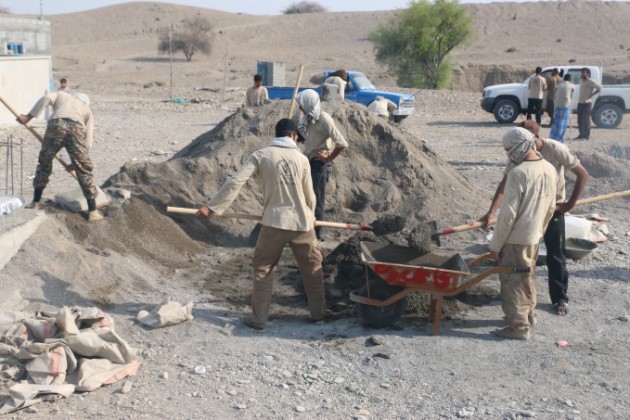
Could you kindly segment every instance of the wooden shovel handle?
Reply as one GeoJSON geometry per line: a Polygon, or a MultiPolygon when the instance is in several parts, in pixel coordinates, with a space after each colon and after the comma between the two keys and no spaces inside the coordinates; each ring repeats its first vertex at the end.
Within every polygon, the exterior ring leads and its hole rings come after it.
{"type": "MultiPolygon", "coordinates": [[[[624,190],[626,191],[617,192],[593,197],[580,200],[576,202],[575,206],[578,206],[592,203],[620,197],[630,196],[630,190],[624,190]]],[[[469,230],[481,227],[484,225],[480,222],[472,222],[467,224],[445,229],[436,233],[439,235],[445,235],[469,230]]],[[[486,225],[489,226],[496,224],[496,220],[492,220],[486,225]]]]}
{"type": "MultiPolygon", "coordinates": [[[[369,225],[342,223],[322,221],[315,221],[315,227],[325,227],[345,229],[367,231],[372,231],[372,227],[369,225]]],[[[212,217],[231,218],[253,220],[262,220],[262,216],[236,213],[225,213],[221,215],[212,215],[212,217]]],[[[199,209],[192,208],[172,207],[168,205],[167,210],[168,213],[174,213],[196,215],[199,209]]]]}
{"type": "Polygon", "coordinates": [[[304,66],[300,64],[300,68],[296,84],[293,92],[289,110],[288,115],[288,119],[292,118],[293,111],[295,107],[297,92],[298,94],[299,87],[301,83],[301,79],[303,74],[304,66]]]}
{"type": "Polygon", "coordinates": [[[575,206],[578,206],[592,203],[620,197],[630,196],[630,190],[626,190],[620,192],[612,193],[579,200],[576,202],[575,206]]]}

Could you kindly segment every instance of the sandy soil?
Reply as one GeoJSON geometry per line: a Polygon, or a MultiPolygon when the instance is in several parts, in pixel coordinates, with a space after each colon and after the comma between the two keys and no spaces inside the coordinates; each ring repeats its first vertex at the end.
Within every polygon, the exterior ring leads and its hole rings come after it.
{"type": "MultiPolygon", "coordinates": [[[[21,309],[36,310],[67,305],[100,306],[116,319],[118,332],[137,350],[143,361],[130,394],[121,394],[119,384],[15,414],[16,418],[76,417],[175,418],[510,418],[627,418],[630,407],[624,396],[628,391],[630,241],[627,198],[585,206],[578,211],[608,216],[612,238],[586,259],[569,262],[571,309],[566,319],[551,314],[544,265],[537,274],[540,325],[536,325],[531,342],[499,341],[488,332],[503,325],[496,276],[487,279],[474,291],[448,303],[439,336],[433,337],[424,302],[412,300],[402,321],[393,328],[378,330],[365,328],[332,269],[327,280],[330,320],[317,324],[308,324],[305,298],[299,290],[297,266],[287,251],[277,272],[271,322],[266,332],[256,333],[240,324],[249,311],[251,247],[246,246],[246,235],[254,226],[252,222],[214,221],[204,225],[182,217],[166,217],[162,204],[170,200],[193,204],[210,194],[232,168],[218,168],[201,157],[188,157],[205,146],[222,158],[232,152],[233,164],[255,144],[239,147],[215,143],[222,134],[243,133],[235,142],[248,138],[264,142],[270,135],[261,115],[274,116],[280,111],[271,106],[244,122],[240,102],[255,61],[287,36],[281,28],[287,17],[256,17],[204,11],[235,34],[230,45],[231,75],[229,93],[193,90],[201,86],[222,87],[223,54],[198,62],[176,64],[190,73],[178,75],[176,97],[199,98],[201,103],[167,104],[168,88],[143,84],[165,80],[167,65],[155,53],[150,34],[166,15],[183,16],[190,10],[167,5],[136,4],[132,14],[128,5],[55,18],[55,56],[56,76],[67,75],[91,95],[96,122],[96,141],[93,153],[98,183],[131,180],[132,200],[122,207],[110,208],[101,224],[87,224],[82,217],[49,206],[47,221],[0,274],[0,288],[21,309]],[[168,296],[180,302],[194,301],[194,321],[159,330],[147,330],[133,320],[138,310],[158,303],[168,296]],[[174,170],[186,160],[197,166],[188,174],[174,170]],[[83,29],[96,19],[102,22],[102,32],[83,29]],[[82,36],[85,45],[70,41],[71,28],[82,36]],[[384,345],[371,344],[373,335],[382,337],[384,345]],[[202,376],[193,372],[200,364],[208,369],[202,376]],[[142,42],[124,41],[135,32],[142,42]],[[570,347],[557,347],[558,340],[568,340],[570,347]],[[163,17],[159,22],[146,9],[163,17]]],[[[368,129],[364,146],[354,139],[355,150],[337,163],[331,215],[370,223],[378,214],[371,205],[357,210],[353,185],[360,149],[374,145],[374,157],[383,145],[373,138],[387,133],[401,143],[400,168],[422,176],[438,169],[444,174],[422,188],[419,184],[393,198],[391,204],[410,220],[407,231],[423,220],[436,220],[440,228],[473,221],[489,204],[493,189],[500,180],[505,158],[498,142],[506,129],[479,108],[480,93],[460,91],[417,91],[416,113],[400,126],[375,129],[378,125],[352,108],[330,106],[338,121],[349,121],[344,132],[356,136],[368,129]],[[412,209],[424,193],[434,198],[424,209],[412,209]]],[[[584,197],[629,189],[630,125],[628,117],[617,130],[593,129],[592,141],[568,143],[592,175],[584,197]]],[[[564,3],[470,6],[484,20],[479,42],[455,58],[474,67],[497,55],[496,43],[481,51],[481,42],[496,38],[497,31],[516,31],[512,22],[502,24],[500,16],[525,17],[542,7],[576,20],[593,8],[623,35],[624,27],[615,21],[626,12],[626,4],[568,2],[564,3]]],[[[360,50],[370,48],[356,37],[370,30],[356,23],[368,18],[376,24],[387,13],[351,13],[294,17],[317,28],[337,27],[331,35],[353,40],[330,52],[308,55],[308,69],[338,66],[330,57],[349,57],[384,87],[393,86],[392,80],[360,50]]],[[[485,232],[479,230],[442,237],[442,248],[470,256],[485,252],[485,232]]],[[[76,187],[73,180],[57,168],[44,197],[76,187]]],[[[25,174],[33,173],[37,144],[17,128],[11,132],[25,139],[25,174]]],[[[324,247],[326,256],[350,236],[350,232],[328,231],[324,247]]],[[[310,45],[302,31],[276,52],[279,58],[291,57],[293,46],[310,45]]],[[[396,163],[374,158],[375,166],[390,171],[389,185],[400,188],[396,163]]],[[[537,57],[525,54],[503,64],[529,68],[537,57]]],[[[357,190],[370,192],[379,186],[371,176],[357,190]]],[[[599,38],[621,50],[612,33],[599,38]]],[[[519,37],[518,51],[529,51],[530,43],[519,37]]],[[[584,54],[584,62],[601,64],[594,55],[584,54]]],[[[242,205],[256,198],[253,185],[242,205]]],[[[400,242],[403,236],[380,239],[400,242]]]]}

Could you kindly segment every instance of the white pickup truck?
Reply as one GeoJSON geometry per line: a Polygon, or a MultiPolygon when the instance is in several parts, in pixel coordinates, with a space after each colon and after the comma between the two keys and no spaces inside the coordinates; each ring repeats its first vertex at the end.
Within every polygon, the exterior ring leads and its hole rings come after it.
{"type": "MultiPolygon", "coordinates": [[[[528,79],[521,83],[505,84],[488,86],[483,89],[483,95],[480,106],[486,111],[494,114],[496,120],[500,123],[511,123],[518,117],[519,113],[525,113],[527,109],[528,97],[528,79]]],[[[597,126],[603,128],[615,128],[619,126],[623,118],[623,113],[630,112],[630,85],[604,85],[602,91],[593,98],[592,120],[597,126]]],[[[576,112],[579,93],[580,74],[582,67],[588,67],[591,71],[591,78],[601,84],[602,78],[602,68],[594,66],[554,66],[555,67],[544,67],[542,75],[548,79],[553,69],[564,70],[564,74],[572,74],[572,81],[576,87],[572,103],[572,110],[576,112]]],[[[546,94],[542,104],[546,103],[546,94]]]]}

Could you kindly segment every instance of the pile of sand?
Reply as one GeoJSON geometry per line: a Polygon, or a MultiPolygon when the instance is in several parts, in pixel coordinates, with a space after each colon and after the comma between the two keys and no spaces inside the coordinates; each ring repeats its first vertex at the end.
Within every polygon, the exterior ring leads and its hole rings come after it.
{"type": "MultiPolygon", "coordinates": [[[[359,104],[344,102],[324,103],[323,108],[331,114],[336,124],[351,146],[336,159],[327,199],[327,220],[360,223],[369,223],[384,215],[390,214],[404,217],[410,229],[421,221],[438,220],[443,223],[461,224],[482,213],[481,198],[484,194],[470,183],[424,144],[400,128],[380,119],[359,104]]],[[[272,139],[275,123],[287,114],[289,101],[276,101],[258,109],[240,109],[225,119],[211,131],[200,136],[165,163],[125,166],[105,184],[129,188],[162,213],[167,205],[195,208],[209,199],[252,152],[266,145],[272,139]]],[[[239,243],[248,236],[253,224],[248,221],[217,219],[202,222],[190,216],[173,216],[193,238],[206,240],[223,245],[239,243]],[[209,228],[202,228],[208,222],[209,228]]],[[[236,213],[262,214],[260,190],[255,180],[250,180],[230,209],[236,213]]],[[[329,229],[330,236],[339,233],[329,229]]]]}

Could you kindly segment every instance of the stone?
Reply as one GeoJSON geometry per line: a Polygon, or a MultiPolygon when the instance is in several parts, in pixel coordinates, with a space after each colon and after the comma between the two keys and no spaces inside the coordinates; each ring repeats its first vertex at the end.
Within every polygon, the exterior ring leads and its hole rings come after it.
{"type": "Polygon", "coordinates": [[[340,384],[344,382],[344,378],[342,377],[336,377],[333,382],[337,384],[340,384]]]}
{"type": "Polygon", "coordinates": [[[241,410],[244,410],[248,407],[244,404],[236,404],[235,403],[234,408],[241,410]]]}
{"type": "Polygon", "coordinates": [[[390,389],[391,387],[391,385],[386,383],[382,383],[381,382],[380,387],[386,389],[390,389]]]}
{"type": "Polygon", "coordinates": [[[379,345],[384,345],[385,342],[383,337],[375,335],[370,337],[369,340],[371,344],[376,346],[379,345]]]}
{"type": "Polygon", "coordinates": [[[236,396],[238,393],[237,391],[233,389],[229,389],[227,392],[227,394],[232,396],[236,396]]]}
{"type": "Polygon", "coordinates": [[[296,411],[301,413],[306,411],[306,408],[302,406],[299,405],[295,407],[295,409],[296,411]]]}
{"type": "Polygon", "coordinates": [[[168,380],[169,376],[168,372],[162,372],[160,376],[161,379],[168,380]]]}
{"type": "Polygon", "coordinates": [[[363,408],[359,410],[357,414],[360,416],[370,416],[371,414],[369,410],[363,408]]]}
{"type": "Polygon", "coordinates": [[[390,358],[389,354],[381,352],[378,352],[373,355],[374,358],[377,358],[390,359],[390,358]]]}
{"type": "Polygon", "coordinates": [[[131,390],[133,385],[132,382],[128,381],[125,381],[122,386],[121,389],[121,393],[124,394],[128,394],[131,390]]]}

